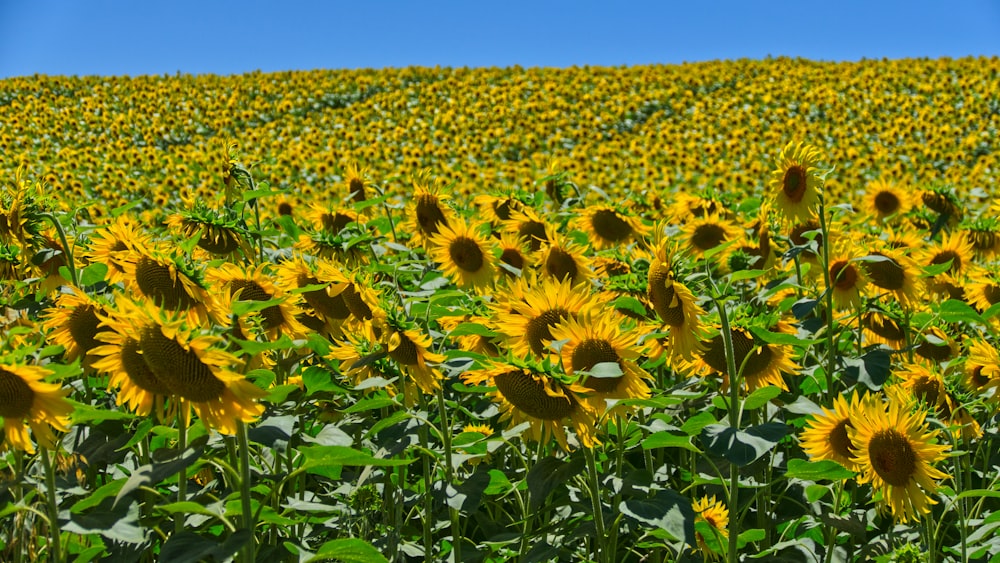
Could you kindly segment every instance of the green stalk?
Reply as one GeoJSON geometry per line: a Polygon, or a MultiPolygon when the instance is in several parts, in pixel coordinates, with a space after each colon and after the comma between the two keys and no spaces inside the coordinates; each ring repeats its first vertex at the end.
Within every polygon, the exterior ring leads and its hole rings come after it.
{"type": "MultiPolygon", "coordinates": [[[[439,387],[436,392],[437,404],[439,413],[441,432],[441,438],[444,446],[446,482],[450,485],[454,485],[454,473],[452,457],[451,434],[452,428],[448,418],[444,398],[443,388],[439,387]]],[[[459,513],[457,509],[449,507],[451,521],[454,556],[454,562],[462,561],[461,552],[461,545],[462,535],[460,529],[459,513]]]]}
{"type": "Polygon", "coordinates": [[[48,508],[49,531],[50,541],[50,560],[55,561],[62,561],[61,534],[58,518],[58,506],[56,497],[55,480],[55,470],[47,448],[43,446],[39,446],[39,448],[45,472],[46,486],[46,493],[48,508]]]}
{"type": "Polygon", "coordinates": [[[606,535],[600,491],[599,481],[593,448],[584,447],[583,449],[588,470],[588,478],[592,508],[596,531],[596,536],[594,541],[596,560],[600,562],[609,562],[607,548],[605,544],[606,535]]]}
{"type": "Polygon", "coordinates": [[[829,405],[833,392],[833,381],[836,362],[836,337],[834,324],[833,291],[833,281],[830,274],[830,238],[825,216],[825,205],[821,196],[818,208],[818,214],[822,239],[822,263],[824,279],[826,316],[826,331],[825,335],[827,344],[826,379],[825,400],[829,405]]]}
{"type": "MultiPolygon", "coordinates": [[[[178,452],[182,456],[187,446],[187,428],[185,418],[183,415],[184,408],[191,408],[186,405],[182,405],[178,412],[178,452]]],[[[187,467],[185,466],[180,469],[178,477],[178,495],[177,502],[186,502],[187,474],[187,467]]],[[[180,534],[184,529],[184,517],[183,513],[179,513],[175,516],[174,525],[174,530],[175,534],[180,534]]]]}
{"type": "MultiPolygon", "coordinates": [[[[730,386],[729,423],[734,432],[739,426],[741,412],[739,390],[741,384],[735,363],[735,356],[730,325],[723,301],[715,300],[716,306],[719,313],[721,328],[727,364],[727,369],[730,376],[730,386]]],[[[739,468],[730,464],[730,485],[727,493],[728,497],[727,504],[732,515],[729,524],[729,537],[727,555],[727,562],[736,563],[738,557],[739,513],[738,507],[739,497],[739,468]]]]}
{"type": "MultiPolygon", "coordinates": [[[[432,470],[429,453],[429,443],[426,423],[420,426],[418,433],[422,450],[421,454],[424,484],[423,504],[424,516],[422,520],[422,527],[425,555],[425,560],[431,561],[432,557],[433,536],[431,527],[433,518],[433,508],[431,491],[433,486],[432,470]]],[[[422,411],[426,412],[426,402],[422,393],[418,393],[419,405],[422,411]]]]}
{"type": "Polygon", "coordinates": [[[251,484],[250,451],[248,440],[248,432],[246,424],[241,420],[237,420],[237,436],[240,462],[239,466],[240,476],[240,493],[242,513],[242,525],[252,533],[249,540],[243,550],[245,561],[252,563],[256,560],[255,540],[256,540],[254,532],[255,526],[251,500],[251,484]]]}
{"type": "Polygon", "coordinates": [[[41,215],[52,223],[56,230],[63,248],[63,252],[66,258],[66,265],[71,277],[72,282],[74,287],[79,287],[79,283],[74,260],[73,253],[64,230],[61,224],[55,216],[51,213],[45,213],[41,215]]]}

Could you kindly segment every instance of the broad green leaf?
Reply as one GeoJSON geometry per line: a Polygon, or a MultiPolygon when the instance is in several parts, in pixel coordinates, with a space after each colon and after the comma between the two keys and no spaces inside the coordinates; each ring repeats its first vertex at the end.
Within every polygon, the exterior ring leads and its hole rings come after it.
{"type": "Polygon", "coordinates": [[[691,436],[687,435],[679,435],[673,434],[669,431],[660,431],[652,434],[645,438],[642,442],[643,449],[666,448],[676,447],[699,453],[702,451],[691,443],[691,436]]]}
{"type": "Polygon", "coordinates": [[[771,400],[778,396],[783,391],[775,386],[767,386],[754,390],[744,401],[743,406],[744,410],[751,411],[759,408],[765,405],[771,400]]]}
{"type": "Polygon", "coordinates": [[[626,500],[619,504],[619,510],[624,514],[647,525],[666,531],[676,540],[682,540],[689,545],[695,545],[694,521],[695,515],[689,499],[673,491],[665,490],[657,490],[651,497],[644,499],[639,498],[626,500]]]}
{"type": "Polygon", "coordinates": [[[406,465],[416,460],[412,459],[388,459],[376,458],[365,452],[350,447],[349,446],[304,446],[297,449],[304,457],[303,466],[307,471],[317,467],[342,465],[355,466],[395,466],[406,465]]]}
{"type": "Polygon", "coordinates": [[[718,424],[706,426],[701,433],[701,439],[706,448],[710,453],[725,458],[735,465],[742,466],[749,465],[770,451],[785,436],[791,431],[785,423],[771,422],[742,430],[736,430],[726,425],[718,424]]]}
{"type": "Polygon", "coordinates": [[[848,470],[838,463],[831,460],[826,460],[810,461],[799,459],[792,459],[788,461],[786,477],[791,478],[796,478],[811,481],[818,481],[822,479],[836,481],[851,478],[855,476],[855,472],[848,470]]]}
{"type": "Polygon", "coordinates": [[[323,544],[312,558],[308,559],[307,563],[336,560],[345,563],[388,563],[387,559],[373,546],[363,540],[355,538],[342,538],[329,541],[323,544]]]}

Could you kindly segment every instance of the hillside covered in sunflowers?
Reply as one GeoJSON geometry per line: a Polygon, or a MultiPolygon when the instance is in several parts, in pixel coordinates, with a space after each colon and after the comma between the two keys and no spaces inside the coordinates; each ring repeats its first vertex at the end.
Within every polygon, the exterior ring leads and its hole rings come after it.
{"type": "Polygon", "coordinates": [[[228,76],[26,77],[0,80],[0,419],[0,558],[4,561],[600,561],[1000,561],[1000,474],[996,440],[1000,377],[1000,204],[994,200],[1000,163],[1000,60],[993,58],[840,62],[775,59],[632,67],[336,70],[228,76]]]}

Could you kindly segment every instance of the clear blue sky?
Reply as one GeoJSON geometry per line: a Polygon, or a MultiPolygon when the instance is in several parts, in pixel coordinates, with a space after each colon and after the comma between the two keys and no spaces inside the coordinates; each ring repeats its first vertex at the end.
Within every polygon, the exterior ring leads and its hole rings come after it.
{"type": "Polygon", "coordinates": [[[286,0],[281,2],[192,0],[0,0],[0,78],[33,74],[90,75],[201,73],[225,74],[302,69],[422,66],[520,66],[625,65],[779,56],[803,57],[815,60],[1000,55],[1000,0],[833,1],[827,2],[789,1],[591,2],[499,1],[348,1],[286,0]]]}

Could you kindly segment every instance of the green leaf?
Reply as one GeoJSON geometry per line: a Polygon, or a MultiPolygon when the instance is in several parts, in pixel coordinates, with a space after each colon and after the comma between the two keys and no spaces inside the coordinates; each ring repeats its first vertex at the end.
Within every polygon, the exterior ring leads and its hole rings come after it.
{"type": "Polygon", "coordinates": [[[304,458],[303,468],[309,471],[315,468],[340,465],[357,466],[396,466],[407,465],[416,460],[412,459],[391,459],[375,458],[370,454],[350,447],[333,445],[335,446],[305,446],[297,448],[304,458]]]}
{"type": "Polygon", "coordinates": [[[80,283],[83,287],[94,285],[105,280],[105,277],[108,271],[107,265],[100,263],[92,263],[84,268],[81,272],[80,279],[80,283]]]}
{"type": "Polygon", "coordinates": [[[693,436],[700,433],[703,428],[711,424],[717,423],[716,418],[710,413],[706,411],[697,414],[687,419],[681,427],[681,430],[690,436],[693,436]]]}
{"type": "Polygon", "coordinates": [[[769,344],[786,345],[799,347],[814,344],[821,341],[817,339],[804,339],[792,334],[773,332],[763,328],[755,326],[749,326],[751,332],[759,339],[769,344]]]}
{"type": "Polygon", "coordinates": [[[1000,498],[1000,491],[989,489],[970,489],[972,490],[967,490],[960,493],[955,497],[955,500],[966,498],[1000,498]]]}
{"type": "Polygon", "coordinates": [[[202,561],[224,561],[228,560],[253,538],[250,530],[240,529],[235,532],[225,539],[211,537],[204,537],[191,532],[182,532],[178,534],[172,534],[162,547],[159,556],[160,560],[175,563],[194,563],[202,561]]]}
{"type": "Polygon", "coordinates": [[[962,301],[954,299],[949,299],[941,303],[938,313],[939,317],[944,321],[950,323],[971,323],[984,324],[983,318],[976,310],[966,303],[962,301]]]}
{"type": "Polygon", "coordinates": [[[645,305],[635,297],[627,296],[621,296],[611,302],[615,309],[628,311],[640,317],[646,317],[647,313],[645,305]]]}
{"type": "Polygon", "coordinates": [[[392,406],[399,406],[395,399],[384,397],[375,397],[377,398],[364,399],[344,410],[345,413],[352,413],[365,412],[392,406]]]}
{"type": "Polygon", "coordinates": [[[766,537],[765,530],[757,528],[753,529],[747,530],[739,534],[737,541],[738,547],[741,548],[745,547],[749,543],[758,542],[762,540],[766,537]]]}
{"type": "Polygon", "coordinates": [[[767,270],[759,269],[751,269],[747,270],[741,270],[734,272],[730,275],[730,281],[733,282],[762,277],[767,274],[767,270]]]}
{"type": "Polygon", "coordinates": [[[699,453],[702,451],[692,444],[690,435],[679,435],[673,434],[669,431],[660,431],[652,434],[645,438],[642,442],[643,449],[666,448],[676,447],[699,453]]]}
{"type": "Polygon", "coordinates": [[[458,325],[452,331],[448,332],[448,336],[455,337],[459,336],[474,335],[489,337],[497,336],[496,332],[481,324],[469,322],[464,322],[458,325]]]}
{"type": "Polygon", "coordinates": [[[573,457],[566,461],[550,456],[536,462],[525,477],[530,495],[530,504],[532,512],[538,510],[543,504],[548,495],[557,487],[561,486],[572,477],[581,473],[586,461],[580,456],[573,457]]]}
{"type": "Polygon", "coordinates": [[[589,377],[602,378],[618,378],[624,375],[620,365],[616,362],[601,362],[594,365],[591,369],[586,371],[581,370],[577,373],[589,375],[589,377]]]}
{"type": "Polygon", "coordinates": [[[642,499],[630,499],[620,503],[619,508],[622,513],[643,523],[665,531],[676,540],[682,540],[689,545],[695,545],[694,521],[695,515],[689,499],[669,490],[657,490],[650,498],[642,499]]]}
{"type": "Polygon", "coordinates": [[[805,490],[807,499],[810,503],[816,502],[831,492],[829,485],[813,484],[807,486],[805,490]]]}
{"type": "Polygon", "coordinates": [[[94,406],[72,401],[74,409],[70,416],[71,424],[73,425],[89,423],[98,423],[110,420],[131,420],[136,417],[132,414],[124,411],[105,408],[98,408],[94,406]]]}
{"type": "Polygon", "coordinates": [[[72,513],[79,513],[99,505],[107,498],[117,495],[127,480],[122,478],[103,485],[73,505],[70,509],[72,513]]]}
{"type": "Polygon", "coordinates": [[[944,273],[951,269],[953,260],[952,258],[947,261],[939,264],[930,264],[921,268],[922,272],[920,277],[933,277],[944,273]]]}
{"type": "Polygon", "coordinates": [[[208,441],[209,435],[204,435],[192,441],[189,447],[182,452],[174,450],[157,450],[157,454],[164,451],[165,455],[158,456],[166,459],[156,459],[152,463],[138,467],[132,474],[121,488],[114,501],[115,505],[140,487],[156,485],[168,477],[177,474],[180,470],[189,466],[196,462],[203,454],[205,445],[208,441]]]}
{"type": "Polygon", "coordinates": [[[891,364],[890,352],[882,348],[876,348],[866,353],[860,358],[843,358],[845,365],[844,375],[848,380],[861,382],[871,390],[879,390],[890,374],[891,364]]]}
{"type": "Polygon", "coordinates": [[[505,494],[514,488],[510,481],[502,471],[495,469],[489,470],[490,482],[483,494],[492,495],[505,494]]]}
{"type": "Polygon", "coordinates": [[[701,439],[707,450],[714,455],[724,457],[733,464],[739,466],[749,465],[770,451],[783,438],[790,432],[790,428],[785,424],[777,422],[771,422],[741,430],[734,429],[726,425],[716,424],[706,426],[701,433],[701,439]]]}
{"type": "Polygon", "coordinates": [[[335,560],[347,563],[388,563],[387,559],[373,546],[363,540],[355,538],[342,538],[329,541],[323,544],[312,558],[308,559],[308,563],[323,561],[335,560]]]}
{"type": "Polygon", "coordinates": [[[856,473],[845,468],[837,462],[830,460],[809,461],[801,459],[789,459],[785,476],[789,478],[796,478],[811,481],[828,480],[837,481],[854,477],[856,473]]]}
{"type": "Polygon", "coordinates": [[[778,396],[783,391],[775,386],[766,386],[756,390],[745,399],[743,405],[744,410],[750,411],[755,410],[764,406],[771,400],[778,396]]]}

